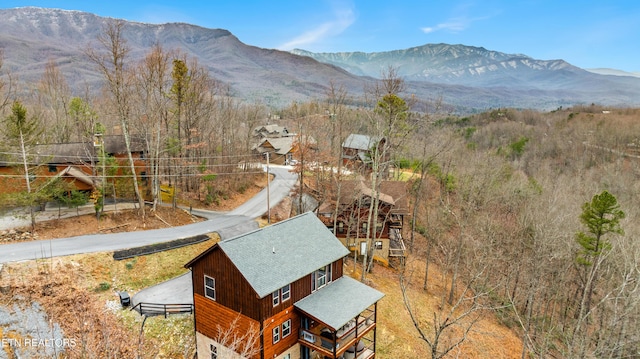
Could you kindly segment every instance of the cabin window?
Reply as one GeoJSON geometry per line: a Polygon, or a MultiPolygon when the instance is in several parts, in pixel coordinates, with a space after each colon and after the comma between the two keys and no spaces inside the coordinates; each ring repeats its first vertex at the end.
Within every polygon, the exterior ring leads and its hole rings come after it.
{"type": "Polygon", "coordinates": [[[328,265],[312,273],[312,291],[318,290],[324,286],[329,282],[331,282],[332,275],[331,274],[331,265],[328,265]]]}
{"type": "Polygon", "coordinates": [[[317,271],[316,285],[317,289],[318,289],[326,285],[326,267],[317,271]]]}
{"type": "Polygon", "coordinates": [[[338,222],[338,232],[340,233],[344,233],[344,223],[342,222],[338,222]]]}
{"type": "Polygon", "coordinates": [[[375,249],[381,250],[383,248],[383,244],[382,241],[376,241],[375,244],[375,249]]]}
{"type": "Polygon", "coordinates": [[[272,299],[273,305],[274,307],[278,305],[280,302],[280,290],[277,290],[272,293],[272,299]]]}
{"type": "Polygon", "coordinates": [[[218,357],[217,348],[214,344],[210,344],[210,358],[213,359],[217,359],[218,357]]]}
{"type": "Polygon", "coordinates": [[[283,302],[289,300],[290,298],[290,284],[286,284],[281,290],[282,294],[282,300],[283,302]]]}
{"type": "Polygon", "coordinates": [[[282,337],[284,338],[291,334],[291,319],[289,319],[282,324],[282,337]]]}
{"type": "Polygon", "coordinates": [[[213,300],[216,300],[215,293],[215,279],[206,275],[204,276],[205,280],[205,284],[204,282],[205,290],[205,297],[209,298],[213,300]]]}
{"type": "Polygon", "coordinates": [[[277,326],[273,328],[272,333],[273,340],[273,344],[275,344],[280,341],[280,326],[277,326]]]}
{"type": "Polygon", "coordinates": [[[55,165],[49,164],[48,167],[48,172],[53,173],[57,172],[57,166],[55,165]]]}

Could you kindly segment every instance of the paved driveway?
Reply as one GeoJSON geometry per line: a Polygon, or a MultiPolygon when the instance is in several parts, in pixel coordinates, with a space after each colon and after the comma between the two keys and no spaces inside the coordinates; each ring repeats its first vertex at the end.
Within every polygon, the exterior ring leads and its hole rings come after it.
{"type": "MultiPolygon", "coordinates": [[[[191,272],[190,271],[182,275],[139,291],[131,297],[132,307],[142,302],[144,303],[165,304],[193,304],[193,293],[191,272]]],[[[222,240],[230,238],[260,228],[255,220],[232,227],[228,227],[218,232],[222,240]]]]}

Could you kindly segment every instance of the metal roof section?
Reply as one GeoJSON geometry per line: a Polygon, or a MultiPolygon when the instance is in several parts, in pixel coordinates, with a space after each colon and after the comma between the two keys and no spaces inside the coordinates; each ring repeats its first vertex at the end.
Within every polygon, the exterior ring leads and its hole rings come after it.
{"type": "Polygon", "coordinates": [[[383,293],[360,282],[348,276],[344,276],[339,279],[331,283],[312,294],[295,303],[294,306],[308,315],[319,320],[334,330],[340,328],[346,324],[369,307],[377,302],[384,297],[383,293]]]}
{"type": "Polygon", "coordinates": [[[274,291],[303,277],[318,269],[346,256],[350,253],[341,243],[311,211],[278,223],[226,240],[222,241],[217,244],[242,274],[261,299],[274,291]]]}

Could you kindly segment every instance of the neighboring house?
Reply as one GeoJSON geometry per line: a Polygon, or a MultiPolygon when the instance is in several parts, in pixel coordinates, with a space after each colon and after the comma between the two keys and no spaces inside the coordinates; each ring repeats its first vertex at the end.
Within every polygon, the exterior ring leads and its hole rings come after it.
{"type": "Polygon", "coordinates": [[[371,169],[371,161],[375,148],[382,149],[386,143],[386,139],[379,137],[375,137],[359,134],[350,134],[344,141],[342,144],[342,153],[341,157],[344,165],[355,170],[368,171],[371,169]]]}
{"type": "Polygon", "coordinates": [[[294,137],[282,137],[278,138],[265,138],[252,150],[263,158],[269,157],[270,163],[284,165],[288,165],[293,160],[293,156],[297,149],[297,144],[294,137]]]}
{"type": "Polygon", "coordinates": [[[274,138],[285,137],[294,135],[290,133],[286,127],[274,124],[270,124],[266,125],[259,126],[253,129],[252,136],[259,139],[270,138],[274,138]]]}
{"type": "Polygon", "coordinates": [[[253,148],[254,153],[258,155],[262,158],[269,156],[270,163],[284,165],[294,164],[299,158],[293,158],[298,157],[301,150],[301,147],[313,150],[316,148],[316,140],[309,136],[302,136],[292,135],[294,136],[271,138],[265,138],[253,148]],[[300,145],[304,143],[304,147],[300,145]]]}
{"type": "Polygon", "coordinates": [[[192,273],[197,353],[199,358],[217,358],[220,353],[228,354],[230,344],[221,340],[221,332],[231,331],[241,337],[254,332],[259,336],[255,352],[250,358],[308,359],[313,358],[375,358],[377,302],[383,297],[382,293],[348,276],[343,276],[344,258],[350,253],[313,213],[308,212],[275,224],[217,243],[185,265],[192,273]]]}
{"type": "MultiPolygon", "coordinates": [[[[61,178],[74,186],[76,190],[85,191],[91,191],[101,180],[93,176],[94,168],[98,163],[99,148],[92,143],[77,143],[49,144],[35,145],[28,152],[28,165],[31,180],[35,187],[42,185],[56,177],[61,178]]],[[[0,162],[0,193],[12,193],[26,190],[23,162],[20,155],[15,154],[10,158],[6,158],[4,162],[0,162]]],[[[114,157],[121,163],[128,162],[124,140],[123,136],[104,136],[103,142],[106,153],[114,157]]],[[[138,174],[144,178],[146,165],[144,158],[144,145],[141,141],[133,139],[131,143],[132,153],[138,174]]]]}
{"type": "Polygon", "coordinates": [[[379,183],[377,216],[375,230],[371,229],[367,230],[370,206],[375,195],[368,184],[360,180],[340,181],[340,199],[337,198],[338,188],[331,189],[333,196],[318,208],[317,215],[330,230],[335,230],[335,234],[346,247],[363,255],[367,248],[367,231],[373,240],[374,250],[374,259],[387,264],[391,257],[404,257],[406,251],[402,235],[404,223],[404,216],[409,214],[407,183],[400,181],[383,181],[379,183]]]}

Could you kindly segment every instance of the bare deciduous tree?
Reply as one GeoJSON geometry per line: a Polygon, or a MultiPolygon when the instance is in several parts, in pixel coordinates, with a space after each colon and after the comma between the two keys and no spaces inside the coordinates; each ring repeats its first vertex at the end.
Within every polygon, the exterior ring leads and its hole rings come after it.
{"type": "Polygon", "coordinates": [[[457,300],[450,305],[446,304],[443,297],[440,305],[429,313],[419,313],[412,304],[415,299],[411,294],[411,272],[404,272],[399,275],[400,287],[402,293],[404,305],[419,336],[428,346],[433,359],[441,359],[457,348],[467,339],[475,324],[481,317],[481,311],[486,309],[482,303],[487,293],[474,293],[471,286],[481,273],[471,280],[458,295],[457,300]],[[431,314],[432,320],[427,319],[431,314]]]}
{"type": "Polygon", "coordinates": [[[239,314],[229,325],[228,327],[223,327],[217,324],[217,334],[214,339],[219,343],[236,354],[241,358],[249,358],[253,357],[259,353],[261,349],[259,345],[261,333],[257,325],[253,323],[249,326],[249,329],[244,332],[237,330],[238,325],[240,318],[239,314]]]}
{"type": "Polygon", "coordinates": [[[125,141],[135,196],[138,201],[139,209],[142,218],[145,219],[145,208],[144,199],[140,192],[135,165],[131,150],[131,137],[129,131],[132,112],[131,103],[132,77],[125,65],[130,50],[123,35],[125,21],[113,20],[108,22],[102,32],[98,35],[97,39],[100,44],[101,48],[97,50],[90,47],[85,52],[91,61],[95,63],[106,81],[106,85],[111,96],[114,114],[118,118],[125,141]]]}

